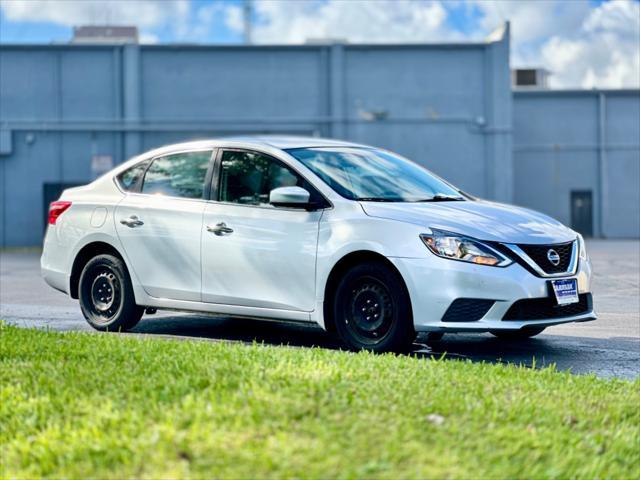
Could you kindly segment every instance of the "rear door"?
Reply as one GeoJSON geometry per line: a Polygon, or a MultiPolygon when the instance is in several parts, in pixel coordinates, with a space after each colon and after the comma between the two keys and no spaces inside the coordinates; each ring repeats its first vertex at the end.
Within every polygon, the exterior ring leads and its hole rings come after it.
{"type": "Polygon", "coordinates": [[[175,153],[155,158],[148,164],[139,185],[121,201],[116,210],[116,228],[129,262],[146,292],[153,297],[181,300],[201,301],[201,236],[202,220],[208,188],[212,164],[212,149],[206,150],[175,153]]]}

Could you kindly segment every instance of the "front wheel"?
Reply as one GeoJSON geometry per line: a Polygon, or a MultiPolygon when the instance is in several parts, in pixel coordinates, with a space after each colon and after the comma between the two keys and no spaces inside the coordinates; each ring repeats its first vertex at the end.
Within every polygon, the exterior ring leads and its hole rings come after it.
{"type": "Polygon", "coordinates": [[[94,328],[101,331],[125,331],[134,327],[141,319],[144,309],[136,305],[130,278],[122,260],[112,255],[102,254],[91,259],[85,266],[80,276],[79,283],[79,300],[82,312],[88,323],[94,328]]]}
{"type": "Polygon", "coordinates": [[[521,340],[530,338],[535,336],[539,334],[545,330],[545,327],[533,327],[517,330],[493,330],[489,332],[500,339],[513,340],[521,340]]]}
{"type": "Polygon", "coordinates": [[[415,338],[415,334],[409,297],[401,277],[388,266],[380,262],[366,262],[348,270],[337,286],[333,312],[337,331],[346,346],[353,350],[369,350],[377,352],[403,352],[409,350],[415,338]]]}

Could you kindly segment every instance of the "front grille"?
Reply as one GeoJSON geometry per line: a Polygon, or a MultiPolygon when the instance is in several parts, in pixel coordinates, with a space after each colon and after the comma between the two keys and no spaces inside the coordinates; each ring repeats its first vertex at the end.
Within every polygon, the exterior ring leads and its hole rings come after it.
{"type": "Polygon", "coordinates": [[[495,302],[493,300],[460,298],[453,301],[442,318],[442,322],[468,322],[480,320],[488,311],[495,302]]]}
{"type": "Polygon", "coordinates": [[[517,301],[511,306],[502,319],[508,321],[531,320],[544,320],[564,318],[589,313],[592,309],[592,295],[589,293],[579,295],[579,302],[566,305],[557,305],[555,298],[551,297],[531,299],[525,299],[517,301]]]}
{"type": "Polygon", "coordinates": [[[547,274],[563,273],[569,271],[574,246],[574,242],[571,242],[562,244],[536,245],[517,245],[547,274]],[[548,251],[553,250],[560,256],[560,262],[556,267],[548,258],[548,251]]]}

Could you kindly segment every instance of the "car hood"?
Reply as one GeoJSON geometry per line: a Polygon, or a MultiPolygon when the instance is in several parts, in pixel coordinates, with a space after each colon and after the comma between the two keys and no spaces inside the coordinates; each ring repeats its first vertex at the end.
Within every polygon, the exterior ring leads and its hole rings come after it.
{"type": "Polygon", "coordinates": [[[395,220],[453,232],[483,240],[508,243],[531,244],[543,244],[569,242],[576,238],[576,233],[559,222],[543,214],[519,207],[481,200],[476,201],[462,201],[423,203],[398,203],[360,202],[367,216],[395,220]]]}

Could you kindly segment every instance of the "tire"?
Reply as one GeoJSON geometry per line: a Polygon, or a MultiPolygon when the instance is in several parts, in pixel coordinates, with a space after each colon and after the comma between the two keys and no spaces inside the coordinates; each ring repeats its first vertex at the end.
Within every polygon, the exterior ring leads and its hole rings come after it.
{"type": "Polygon", "coordinates": [[[514,330],[494,330],[490,331],[491,334],[501,339],[510,340],[522,340],[530,338],[535,336],[539,334],[545,330],[545,327],[531,327],[526,329],[514,330]]]}
{"type": "Polygon", "coordinates": [[[358,265],[347,271],[338,283],[334,296],[333,313],[337,333],[345,345],[352,350],[367,350],[377,352],[405,352],[409,350],[416,336],[413,326],[413,321],[409,295],[402,279],[396,272],[381,262],[367,262],[358,265]]]}
{"type": "Polygon", "coordinates": [[[95,329],[101,331],[127,331],[134,327],[141,318],[145,309],[136,305],[131,281],[124,263],[121,259],[109,254],[103,254],[92,258],[84,267],[79,278],[79,301],[82,312],[88,323],[95,329]]]}

